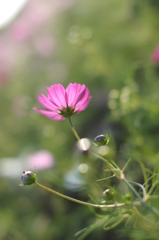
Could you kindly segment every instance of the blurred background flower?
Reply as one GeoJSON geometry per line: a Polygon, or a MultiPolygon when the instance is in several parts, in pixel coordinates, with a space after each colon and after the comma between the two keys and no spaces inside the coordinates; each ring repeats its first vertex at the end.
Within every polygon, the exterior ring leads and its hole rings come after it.
{"type": "Polygon", "coordinates": [[[159,61],[159,45],[158,45],[155,50],[152,56],[152,60],[154,63],[158,63],[159,61]]]}
{"type": "Polygon", "coordinates": [[[36,152],[29,156],[28,157],[26,160],[29,166],[30,166],[36,169],[37,170],[43,170],[48,169],[53,167],[55,163],[52,155],[49,151],[43,150],[39,150],[41,151],[36,152]]]}

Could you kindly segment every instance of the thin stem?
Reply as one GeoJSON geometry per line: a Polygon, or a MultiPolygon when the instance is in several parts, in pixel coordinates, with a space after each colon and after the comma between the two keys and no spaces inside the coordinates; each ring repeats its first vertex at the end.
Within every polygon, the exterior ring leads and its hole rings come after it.
{"type": "MultiPolygon", "coordinates": [[[[151,176],[145,181],[143,185],[145,186],[146,189],[146,183],[147,185],[149,181],[153,178],[159,174],[157,173],[151,176]]],[[[148,184],[147,186],[149,186],[148,184]]]]}
{"type": "Polygon", "coordinates": [[[142,189],[143,193],[143,199],[145,199],[146,195],[146,191],[144,187],[142,187],[144,186],[136,182],[128,180],[130,181],[127,182],[132,183],[138,186],[142,189]]]}
{"type": "Polygon", "coordinates": [[[77,236],[81,234],[82,232],[82,235],[76,240],[81,240],[85,239],[86,236],[99,226],[105,222],[108,218],[108,216],[106,216],[106,217],[97,221],[88,227],[81,230],[74,235],[77,236]]]}
{"type": "Polygon", "coordinates": [[[108,220],[105,226],[102,228],[106,231],[112,229],[119,225],[124,219],[129,217],[129,215],[128,214],[124,214],[123,216],[120,215],[116,218],[114,218],[110,219],[110,223],[108,220]],[[107,225],[109,225],[112,221],[113,224],[107,227],[107,225]]]}
{"type": "Polygon", "coordinates": [[[76,203],[88,206],[90,206],[98,208],[110,208],[121,207],[125,206],[125,203],[115,204],[106,205],[102,205],[94,204],[78,200],[79,199],[75,199],[60,193],[54,190],[44,186],[45,185],[42,185],[36,181],[35,184],[42,188],[43,189],[56,195],[60,197],[76,203]]]}
{"type": "MultiPolygon", "coordinates": [[[[88,203],[74,199],[59,193],[55,191],[45,187],[41,185],[41,187],[48,191],[49,191],[59,196],[69,200],[72,201],[77,202],[77,203],[89,206],[91,206],[99,208],[107,208],[118,207],[125,206],[125,204],[124,203],[108,205],[99,205],[88,203]]],[[[145,200],[147,199],[143,199],[140,195],[129,182],[125,177],[122,180],[125,182],[128,187],[134,194],[139,200],[140,201],[136,203],[137,205],[141,203],[146,207],[159,216],[159,214],[158,210],[147,204],[146,204],[145,200]]],[[[97,155],[91,152],[91,154],[92,154],[98,158],[99,158],[103,161],[108,164],[109,168],[111,165],[113,173],[120,179],[121,179],[121,172],[120,172],[108,161],[100,156],[97,155]]],[[[74,134],[78,141],[80,138],[72,124],[70,117],[69,119],[68,117],[71,128],[74,134]]],[[[155,188],[159,181],[157,181],[152,187],[150,190],[148,194],[152,193],[153,189],[155,188]]],[[[144,194],[145,196],[145,192],[143,192],[144,194]]]]}
{"type": "Polygon", "coordinates": [[[159,228],[156,223],[155,225],[153,221],[152,223],[147,217],[145,217],[141,214],[139,212],[136,208],[135,210],[135,214],[140,218],[143,220],[145,220],[143,221],[149,225],[147,226],[151,226],[152,229],[156,229],[154,228],[158,229],[159,229],[159,228]]]}
{"type": "Polygon", "coordinates": [[[142,200],[142,197],[140,195],[134,188],[130,183],[129,185],[129,181],[125,178],[123,179],[125,183],[126,183],[128,187],[136,196],[138,198],[141,200],[142,200]]]}
{"type": "Polygon", "coordinates": [[[152,194],[155,188],[158,184],[159,182],[159,180],[155,182],[151,188],[148,193],[150,196],[152,194]]]}
{"type": "Polygon", "coordinates": [[[114,177],[116,175],[112,174],[114,175],[108,177],[96,180],[96,182],[104,181],[114,177]]]}
{"type": "Polygon", "coordinates": [[[80,138],[78,134],[72,124],[70,117],[68,117],[69,122],[72,130],[74,134],[78,141],[80,140],[80,138]]]}
{"type": "MultiPolygon", "coordinates": [[[[116,175],[116,173],[119,179],[121,175],[121,173],[117,170],[116,169],[111,163],[110,163],[105,159],[104,158],[93,153],[92,154],[106,163],[110,166],[111,166],[113,170],[116,170],[112,172],[116,175]]],[[[130,185],[128,181],[125,177],[123,180],[131,191],[134,193],[137,198],[141,199],[141,197],[138,193],[132,186],[131,183],[130,185]]]]}

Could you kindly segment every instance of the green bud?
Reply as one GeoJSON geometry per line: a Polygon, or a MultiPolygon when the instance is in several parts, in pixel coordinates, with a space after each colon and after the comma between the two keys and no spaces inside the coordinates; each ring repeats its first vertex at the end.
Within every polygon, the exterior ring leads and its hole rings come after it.
{"type": "Polygon", "coordinates": [[[109,138],[107,133],[106,136],[102,134],[97,136],[96,136],[94,140],[95,145],[100,146],[107,145],[109,142],[109,138]]]}
{"type": "Polygon", "coordinates": [[[131,200],[131,196],[130,193],[126,193],[123,198],[124,200],[129,201],[131,200]]]}
{"type": "Polygon", "coordinates": [[[36,178],[36,174],[31,171],[23,171],[23,173],[21,177],[22,183],[22,185],[30,185],[34,183],[35,183],[36,178]]]}

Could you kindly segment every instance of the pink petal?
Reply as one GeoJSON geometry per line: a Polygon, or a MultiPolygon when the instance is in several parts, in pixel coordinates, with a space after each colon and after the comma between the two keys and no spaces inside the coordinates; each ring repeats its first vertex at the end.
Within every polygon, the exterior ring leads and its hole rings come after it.
{"type": "Polygon", "coordinates": [[[75,97],[76,92],[75,88],[76,90],[76,84],[77,86],[76,82],[75,84],[70,83],[66,89],[67,98],[67,102],[68,106],[71,106],[69,107],[73,106],[73,102],[75,97]]]}
{"type": "Polygon", "coordinates": [[[76,101],[82,91],[84,90],[85,86],[86,85],[82,85],[81,87],[81,84],[73,83],[75,84],[70,83],[67,88],[66,90],[67,94],[68,102],[68,106],[75,106],[76,101]]]}
{"type": "Polygon", "coordinates": [[[38,96],[38,100],[41,104],[41,105],[47,109],[48,110],[40,110],[36,108],[33,109],[41,114],[42,114],[51,119],[56,121],[61,120],[65,120],[65,117],[60,114],[60,110],[64,110],[64,108],[71,107],[75,108],[74,112],[78,113],[84,110],[88,105],[91,99],[91,96],[89,96],[90,92],[88,88],[83,84],[83,85],[75,83],[74,84],[70,83],[66,89],[65,91],[64,87],[60,84],[55,84],[51,86],[51,87],[47,89],[48,95],[48,97],[42,94],[38,96]]]}
{"type": "Polygon", "coordinates": [[[60,108],[60,102],[59,101],[57,102],[54,101],[52,97],[53,94],[51,89],[52,85],[50,88],[47,88],[48,99],[58,108],[60,108]]]}
{"type": "Polygon", "coordinates": [[[80,86],[77,90],[76,96],[74,100],[74,105],[76,105],[77,101],[78,101],[83,98],[83,97],[86,87],[84,84],[82,85],[79,84],[79,86],[80,86]]]}
{"type": "Polygon", "coordinates": [[[50,99],[59,109],[66,108],[67,106],[65,95],[65,91],[64,87],[60,84],[54,84],[56,85],[52,85],[49,89],[48,87],[48,96],[50,99]]]}
{"type": "Polygon", "coordinates": [[[89,104],[90,101],[92,97],[91,95],[83,105],[78,105],[75,107],[75,111],[76,113],[80,113],[82,111],[86,109],[89,104]]]}
{"type": "Polygon", "coordinates": [[[81,93],[77,99],[75,105],[83,105],[87,100],[90,94],[90,93],[89,89],[85,87],[85,88],[81,93]]]}
{"type": "Polygon", "coordinates": [[[44,110],[40,110],[36,108],[33,108],[34,110],[47,117],[53,119],[51,120],[56,120],[56,121],[60,120],[64,120],[66,119],[57,112],[51,112],[44,110]]]}
{"type": "Polygon", "coordinates": [[[47,109],[53,111],[51,110],[56,110],[57,108],[57,106],[52,103],[45,95],[42,94],[37,97],[39,98],[37,98],[41,105],[47,109]]]}

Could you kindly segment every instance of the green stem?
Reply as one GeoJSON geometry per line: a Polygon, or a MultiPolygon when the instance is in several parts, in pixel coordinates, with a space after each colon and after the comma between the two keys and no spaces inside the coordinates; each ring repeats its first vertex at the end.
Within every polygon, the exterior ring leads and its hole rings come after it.
{"type": "Polygon", "coordinates": [[[124,214],[124,215],[121,216],[120,214],[118,217],[114,218],[116,217],[113,217],[109,220],[111,221],[107,221],[103,228],[106,232],[107,231],[114,228],[120,224],[124,219],[129,217],[129,215],[128,214],[124,214]],[[111,224],[112,221],[112,226],[111,224]]]}
{"type": "Polygon", "coordinates": [[[127,182],[134,184],[138,186],[142,189],[143,193],[143,199],[147,198],[146,197],[146,189],[143,187],[144,186],[136,182],[128,180],[130,181],[127,182]]]}
{"type": "Polygon", "coordinates": [[[65,195],[58,192],[54,190],[44,186],[45,185],[42,185],[36,181],[36,182],[34,183],[43,189],[56,195],[60,197],[76,203],[92,207],[101,208],[110,208],[121,207],[125,206],[125,203],[115,204],[106,205],[102,205],[94,204],[78,200],[65,195]]]}
{"type": "MultiPolygon", "coordinates": [[[[113,168],[114,171],[115,169],[115,172],[113,171],[115,174],[115,175],[117,174],[120,179],[121,174],[114,166],[105,159],[99,156],[94,153],[91,152],[91,154],[97,157],[98,158],[99,158],[113,168]]],[[[137,192],[131,185],[130,183],[129,185],[129,183],[125,178],[123,179],[126,184],[131,191],[135,194],[137,198],[141,199],[141,197],[137,192]]],[[[80,138],[73,125],[71,121],[70,117],[68,117],[69,122],[72,130],[74,134],[78,141],[80,140],[80,138]]]]}
{"type": "Polygon", "coordinates": [[[78,141],[80,140],[80,138],[78,134],[72,124],[70,117],[68,117],[69,122],[72,130],[74,134],[78,141]]]}
{"type": "Polygon", "coordinates": [[[81,236],[76,240],[81,240],[85,239],[85,237],[89,234],[95,229],[99,226],[103,224],[108,218],[108,216],[106,216],[106,217],[97,221],[88,227],[81,230],[74,235],[77,236],[81,234],[81,236]]]}
{"type": "MultiPolygon", "coordinates": [[[[106,163],[110,166],[111,166],[113,170],[115,170],[115,172],[113,171],[115,174],[116,172],[115,176],[117,174],[120,179],[121,174],[114,166],[105,159],[104,158],[93,153],[92,154],[106,163]]],[[[132,191],[137,198],[141,199],[141,197],[138,193],[132,186],[131,183],[130,185],[128,181],[125,177],[123,180],[131,191],[132,191]]]]}
{"type": "MultiPolygon", "coordinates": [[[[138,205],[139,204],[137,203],[142,204],[153,212],[158,216],[159,216],[159,214],[158,210],[147,204],[146,204],[145,200],[147,199],[142,198],[140,195],[129,182],[124,176],[123,180],[129,189],[129,190],[133,192],[135,196],[139,199],[139,202],[135,203],[138,205]]],[[[84,202],[74,199],[71,198],[56,192],[53,190],[49,189],[48,191],[50,191],[55,194],[62,197],[67,199],[84,205],[96,207],[101,208],[105,207],[101,205],[92,204],[84,202]]],[[[107,166],[111,166],[114,173],[117,174],[118,178],[121,178],[121,172],[120,172],[108,161],[100,156],[97,155],[91,152],[91,154],[99,158],[103,161],[109,165],[107,166]]],[[[70,117],[69,118],[69,122],[72,130],[74,134],[78,141],[80,138],[72,124],[70,117]]],[[[110,207],[114,207],[118,206],[120,207],[125,205],[126,204],[123,203],[119,204],[105,205],[106,208],[110,207]]],[[[150,188],[149,194],[151,193],[159,181],[157,181],[151,189],[150,188]]],[[[143,191],[144,196],[146,196],[146,191],[143,191]]],[[[48,188],[43,187],[46,189],[48,188]]]]}
{"type": "Polygon", "coordinates": [[[155,225],[154,222],[149,220],[146,216],[145,218],[142,214],[141,215],[137,209],[135,209],[135,214],[140,218],[146,223],[149,224],[147,225],[152,227],[150,228],[157,230],[155,229],[159,230],[159,228],[156,223],[155,225]]]}
{"type": "Polygon", "coordinates": [[[158,184],[159,182],[159,180],[155,182],[151,188],[148,193],[148,195],[151,195],[158,184]]]}

